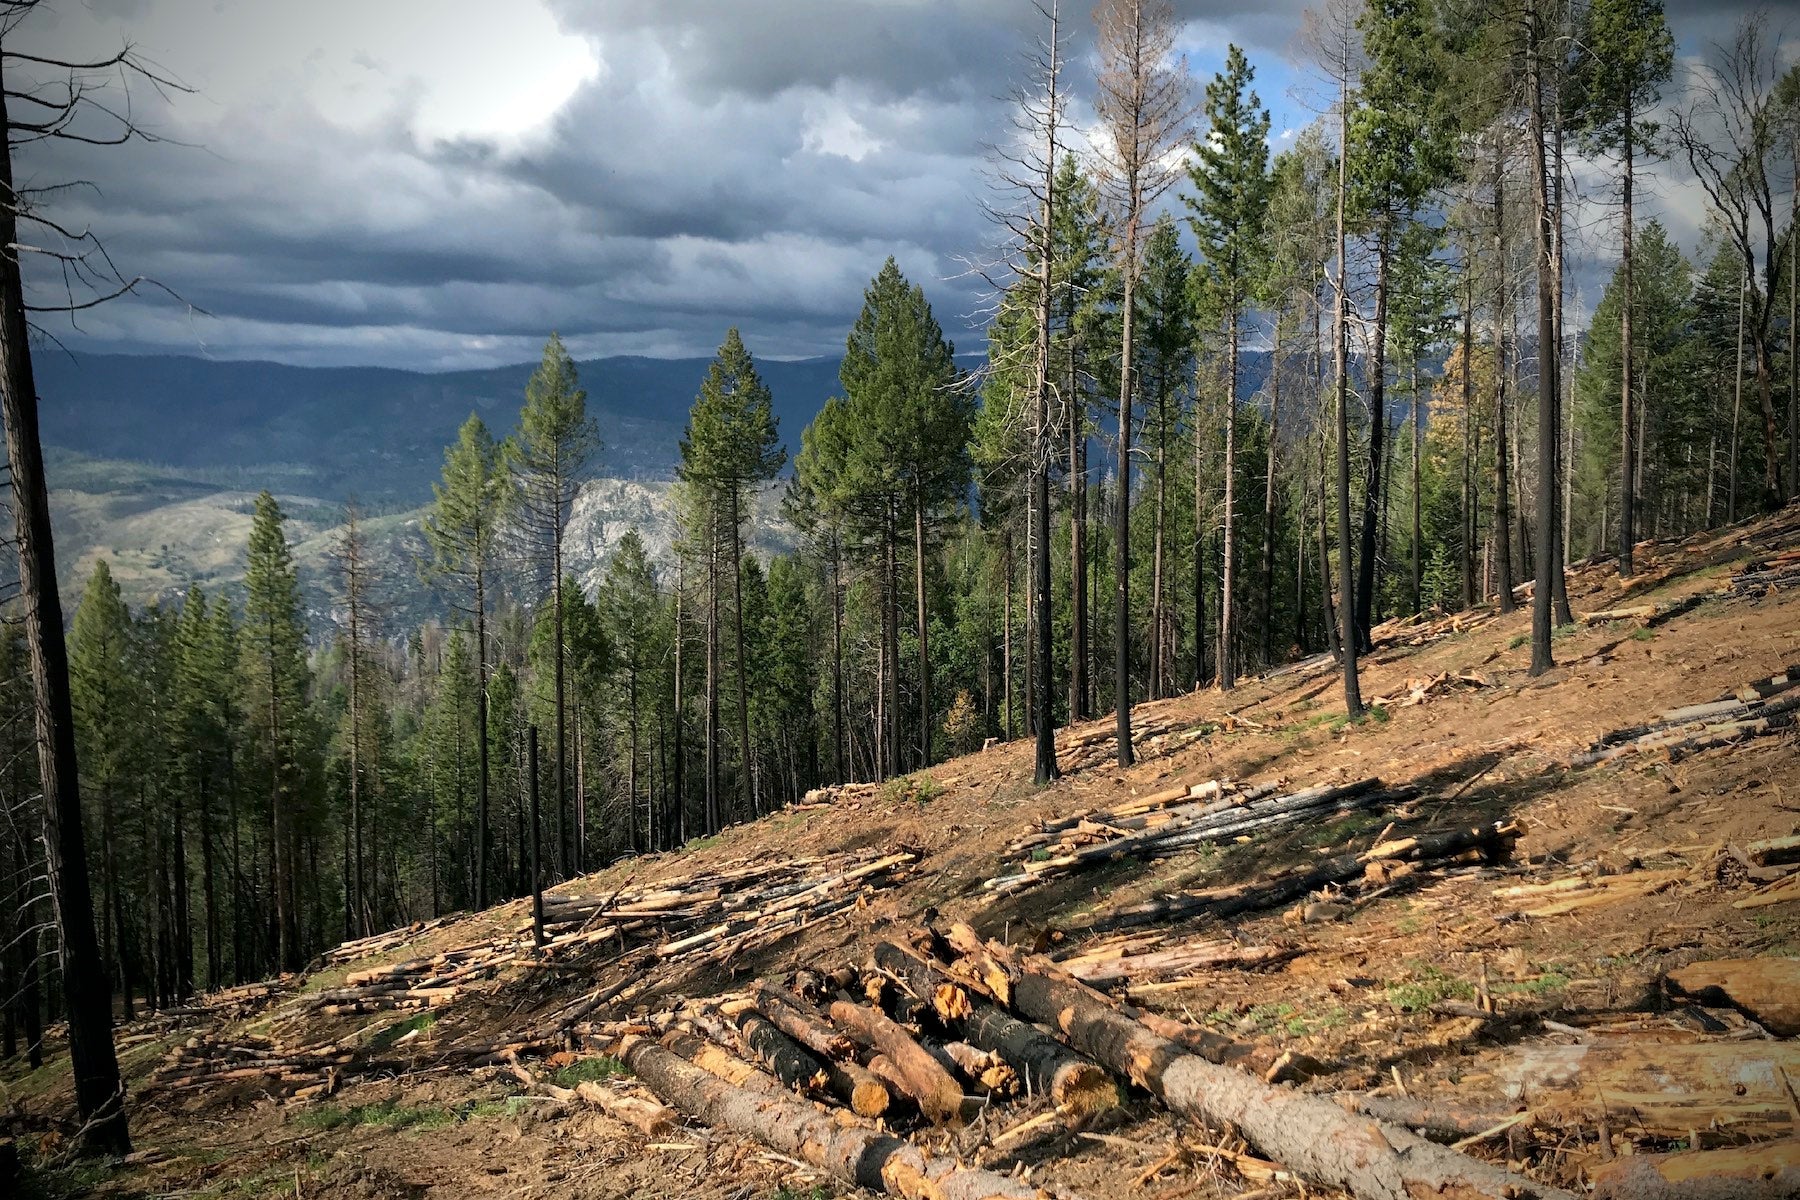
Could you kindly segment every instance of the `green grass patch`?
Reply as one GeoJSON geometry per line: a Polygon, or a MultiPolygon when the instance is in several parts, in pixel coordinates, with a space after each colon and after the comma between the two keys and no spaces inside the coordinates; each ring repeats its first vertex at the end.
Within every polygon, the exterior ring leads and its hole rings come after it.
{"type": "Polygon", "coordinates": [[[1655,631],[1646,627],[1639,627],[1629,634],[1629,640],[1644,642],[1648,642],[1654,640],[1657,635],[1655,631]]]}
{"type": "Polygon", "coordinates": [[[942,788],[929,772],[918,772],[892,779],[882,789],[882,798],[892,805],[910,801],[922,806],[941,794],[942,788]]]}
{"type": "Polygon", "coordinates": [[[1404,1012],[1421,1011],[1440,1001],[1452,998],[1467,999],[1474,997],[1474,988],[1471,983],[1428,964],[1413,964],[1411,980],[1389,983],[1385,989],[1385,997],[1388,1003],[1404,1012]]]}
{"type": "Polygon", "coordinates": [[[1553,628],[1553,640],[1562,641],[1579,633],[1582,627],[1578,622],[1564,625],[1553,628]]]}
{"type": "Polygon", "coordinates": [[[582,1058],[556,1071],[552,1078],[559,1087],[572,1088],[581,1082],[605,1080],[630,1075],[630,1069],[619,1059],[604,1055],[582,1058]]]}
{"type": "Polygon", "coordinates": [[[1567,987],[1571,980],[1570,976],[1559,969],[1553,967],[1533,979],[1511,982],[1505,982],[1494,985],[1492,989],[1495,993],[1518,995],[1542,995],[1563,990],[1567,987]]]}
{"type": "Polygon", "coordinates": [[[418,1106],[404,1105],[394,1099],[371,1104],[346,1107],[334,1104],[324,1104],[302,1110],[293,1119],[300,1127],[322,1132],[368,1125],[399,1129],[417,1128],[430,1129],[454,1123],[458,1115],[449,1108],[438,1106],[418,1106]]]}

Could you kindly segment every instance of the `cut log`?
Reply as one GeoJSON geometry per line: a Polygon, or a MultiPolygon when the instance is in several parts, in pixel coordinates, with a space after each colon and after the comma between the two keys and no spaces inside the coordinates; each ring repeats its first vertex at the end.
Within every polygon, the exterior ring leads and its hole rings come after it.
{"type": "Polygon", "coordinates": [[[790,1094],[786,1086],[772,1076],[732,1055],[722,1047],[689,1030],[675,1029],[663,1034],[662,1045],[699,1068],[736,1086],[771,1096],[786,1096],[790,1094]]]}
{"type": "Polygon", "coordinates": [[[1605,1117],[1614,1130],[1639,1129],[1649,1136],[1679,1138],[1701,1128],[1744,1137],[1787,1136],[1794,1121],[1788,1080],[1800,1081],[1800,1045],[1791,1042],[1741,1041],[1676,1044],[1621,1040],[1524,1048],[1499,1070],[1510,1100],[1529,1106],[1538,1117],[1571,1128],[1591,1128],[1605,1117]]]}
{"type": "Polygon", "coordinates": [[[813,1094],[824,1090],[829,1080],[829,1073],[819,1059],[779,1029],[754,1007],[746,1003],[726,1005],[722,1012],[745,1049],[778,1079],[803,1094],[813,1094]]]}
{"type": "Polygon", "coordinates": [[[951,977],[940,966],[909,949],[888,941],[876,945],[873,954],[876,967],[891,975],[916,996],[932,996],[941,1016],[947,1010],[953,1014],[949,1019],[976,1048],[998,1054],[1015,1069],[1029,1092],[1048,1095],[1063,1110],[1090,1116],[1116,1107],[1121,1099],[1114,1080],[1096,1064],[987,1001],[969,998],[968,989],[977,985],[951,977]]]}
{"type": "Polygon", "coordinates": [[[650,1039],[628,1036],[619,1051],[623,1060],[660,1098],[715,1127],[758,1140],[781,1153],[798,1157],[844,1182],[912,1200],[1045,1200],[1042,1192],[1016,1180],[929,1155],[888,1133],[863,1126],[843,1126],[804,1102],[785,1095],[772,1097],[740,1089],[690,1064],[650,1039]]]}
{"type": "Polygon", "coordinates": [[[1344,1093],[1335,1098],[1348,1109],[1393,1124],[1407,1127],[1434,1141],[1452,1143],[1493,1129],[1515,1114],[1495,1108],[1470,1105],[1445,1096],[1415,1097],[1344,1093]]]}
{"type": "Polygon", "coordinates": [[[1734,959],[1697,962],[1668,973],[1667,980],[1671,992],[1707,1004],[1732,1006],[1780,1038],[1800,1035],[1800,959],[1771,957],[1751,959],[1734,959]]]}
{"type": "Polygon", "coordinates": [[[751,987],[751,995],[759,1011],[782,1032],[825,1059],[844,1059],[852,1053],[853,1044],[850,1038],[830,1026],[823,1014],[790,991],[762,982],[758,982],[751,987]]]}
{"type": "Polygon", "coordinates": [[[1660,1155],[1639,1155],[1617,1159],[1593,1172],[1593,1200],[1795,1200],[1800,1197],[1800,1142],[1784,1141],[1718,1150],[1660,1155]]]}
{"type": "Polygon", "coordinates": [[[1210,1063],[1119,1012],[1108,999],[1075,980],[1055,974],[1042,963],[1023,961],[995,943],[982,944],[967,925],[953,928],[950,941],[960,950],[969,946],[1010,978],[1010,1005],[1025,1018],[1054,1026],[1079,1050],[1147,1089],[1175,1112],[1215,1129],[1235,1128],[1254,1148],[1310,1182],[1346,1189],[1365,1200],[1420,1200],[1424,1197],[1455,1197],[1459,1200],[1573,1200],[1570,1194],[1427,1141],[1406,1130],[1349,1113],[1331,1100],[1269,1085],[1241,1072],[1210,1063]]]}
{"type": "MultiPolygon", "coordinates": [[[[934,1123],[951,1123],[960,1119],[963,1093],[953,1077],[904,1029],[876,1009],[842,1000],[833,1002],[829,1010],[831,1019],[854,1039],[886,1058],[893,1068],[894,1075],[882,1077],[898,1086],[918,1102],[922,1113],[934,1123]]],[[[881,1076],[871,1063],[870,1070],[881,1076]]]]}
{"type": "Polygon", "coordinates": [[[1285,961],[1296,956],[1300,950],[1286,946],[1243,946],[1226,939],[1208,939],[1134,955],[1078,955],[1062,961],[1058,965],[1069,974],[1090,983],[1099,984],[1118,980],[1172,975],[1203,969],[1253,969],[1285,961]]]}

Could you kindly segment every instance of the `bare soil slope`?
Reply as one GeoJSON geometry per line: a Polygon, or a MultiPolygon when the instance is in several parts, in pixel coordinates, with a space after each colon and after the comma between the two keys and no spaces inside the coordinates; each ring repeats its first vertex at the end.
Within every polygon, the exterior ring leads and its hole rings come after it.
{"type": "MultiPolygon", "coordinates": [[[[827,1003],[873,999],[915,1033],[957,1043],[956,1024],[868,966],[884,941],[955,959],[944,935],[960,924],[1103,990],[1125,1018],[1286,1090],[1327,1095],[1552,1188],[1650,1196],[1680,1169],[1630,1176],[1662,1152],[1748,1179],[1723,1195],[1781,1195],[1780,1168],[1800,1168],[1800,989],[1800,897],[1790,839],[1800,830],[1800,747],[1793,724],[1800,647],[1800,509],[1641,554],[1641,576],[1624,589],[1604,561],[1574,571],[1569,588],[1577,613],[1632,612],[1558,632],[1555,671],[1529,678],[1528,609],[1384,626],[1362,676],[1373,717],[1347,724],[1335,665],[1315,658],[1242,685],[1139,706],[1139,764],[1114,767],[1108,719],[1062,734],[1063,781],[1034,790],[1029,744],[1002,745],[884,787],[845,787],[673,854],[633,859],[550,892],[552,946],[533,953],[522,901],[345,947],[304,977],[220,998],[122,1031],[139,1153],[130,1163],[42,1170],[32,1185],[52,1195],[730,1197],[858,1194],[806,1154],[691,1119],[634,1126],[616,1099],[657,1097],[604,1052],[682,1025],[748,1061],[731,1002],[759,979],[827,1003]],[[1670,734],[1637,731],[1673,709],[1719,701],[1670,734]],[[1589,751],[1615,730],[1645,739],[1598,763],[1589,751]],[[1479,831],[1469,845],[1427,850],[1436,834],[1479,831]],[[1725,976],[1689,964],[1750,960],[1725,976]],[[1191,845],[1158,842],[1191,827],[1191,845]]],[[[955,1122],[927,1122],[895,1086],[885,1123],[923,1150],[1041,1189],[1097,1198],[1324,1195],[1242,1133],[1181,1118],[1130,1077],[1119,1108],[1081,1113],[976,1073],[956,1077],[971,1100],[955,1122]]],[[[56,1162],[70,1096],[62,1058],[4,1085],[26,1157],[56,1162]]],[[[963,989],[982,999],[973,958],[963,989]]],[[[808,1101],[845,1111],[823,1088],[808,1101]]]]}

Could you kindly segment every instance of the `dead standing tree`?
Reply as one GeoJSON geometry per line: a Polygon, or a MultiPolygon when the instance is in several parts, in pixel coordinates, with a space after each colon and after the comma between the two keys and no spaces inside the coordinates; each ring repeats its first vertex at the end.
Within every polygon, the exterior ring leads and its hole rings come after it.
{"type": "Polygon", "coordinates": [[[1773,317],[1783,261],[1792,239],[1779,226],[1775,199],[1780,155],[1793,149],[1782,133],[1778,88],[1783,75],[1783,38],[1769,30],[1767,14],[1755,12],[1740,23],[1729,46],[1713,42],[1705,62],[1689,70],[1685,85],[1688,102],[1672,111],[1672,137],[1720,218],[1717,224],[1746,263],[1762,262],[1748,314],[1748,332],[1755,359],[1756,396],[1763,426],[1764,488],[1763,508],[1777,506],[1782,495],[1773,392],[1773,317]]]}
{"type": "Polygon", "coordinates": [[[148,281],[122,275],[92,232],[65,226],[43,208],[47,200],[82,185],[77,181],[28,186],[15,184],[13,154],[28,145],[54,141],[102,146],[158,139],[135,121],[129,101],[134,86],[163,95],[184,88],[147,66],[129,47],[91,60],[42,56],[20,49],[21,27],[39,8],[39,0],[0,0],[0,420],[4,420],[17,545],[20,597],[32,688],[48,879],[57,926],[77,1106],[86,1146],[108,1153],[127,1153],[130,1142],[119,1071],[111,1035],[110,992],[97,944],[88,878],[67,658],[38,418],[38,400],[30,349],[31,313],[74,314],[135,291],[148,281]],[[60,283],[56,303],[32,303],[26,294],[20,255],[37,254],[50,262],[60,283]]]}
{"type": "Polygon", "coordinates": [[[1029,431],[1025,450],[1029,475],[1031,612],[1036,630],[1032,648],[1037,684],[1032,693],[1036,742],[1034,780],[1041,786],[1060,776],[1055,754],[1049,513],[1049,474],[1057,452],[1054,404],[1059,402],[1052,379],[1051,326],[1054,310],[1055,257],[1056,177],[1066,124],[1066,97],[1061,89],[1063,50],[1058,0],[1033,6],[1047,29],[1026,57],[1026,79],[1014,93],[1009,138],[991,148],[994,190],[1002,198],[985,206],[988,214],[1002,231],[1007,245],[999,260],[978,265],[975,270],[998,294],[1019,287],[1029,296],[1032,339],[1021,369],[1029,396],[1029,431]]]}
{"type": "Polygon", "coordinates": [[[1168,0],[1102,0],[1095,11],[1100,63],[1095,106],[1102,126],[1097,146],[1101,192],[1107,207],[1122,288],[1119,414],[1118,494],[1115,500],[1115,667],[1118,765],[1131,766],[1133,761],[1130,715],[1130,500],[1134,325],[1144,214],[1184,173],[1175,152],[1191,139],[1192,104],[1185,61],[1172,55],[1177,27],[1168,0]]]}

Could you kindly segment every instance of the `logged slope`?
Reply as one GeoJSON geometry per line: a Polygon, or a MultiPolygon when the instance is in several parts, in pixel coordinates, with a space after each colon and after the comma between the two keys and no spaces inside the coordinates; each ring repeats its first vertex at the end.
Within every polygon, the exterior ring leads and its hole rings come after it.
{"type": "MultiPolygon", "coordinates": [[[[1297,1195],[1282,1172],[1333,1170],[1291,1126],[1323,1111],[1283,1098],[1290,1125],[1267,1130],[1261,1079],[1383,1117],[1444,1142],[1460,1140],[1491,1168],[1521,1164],[1537,1188],[1633,1195],[1645,1172],[1736,1169],[1763,1179],[1791,1164],[1792,1100],[1779,1081],[1800,1076],[1800,1045],[1779,1033],[1784,962],[1800,955],[1796,790],[1800,777],[1800,509],[1764,521],[1680,545],[1648,548],[1643,577],[1623,591],[1603,564],[1574,572],[1570,598],[1580,612],[1648,610],[1559,636],[1556,671],[1528,678],[1527,612],[1386,628],[1366,666],[1364,694],[1385,701],[1374,720],[1346,727],[1330,663],[1312,660],[1238,688],[1141,706],[1142,763],[1120,773],[1104,752],[1105,721],[1063,734],[1064,782],[1033,790],[1029,746],[1002,746],[934,768],[931,781],[845,789],[676,853],[625,862],[551,892],[552,952],[541,963],[527,948],[520,903],[355,945],[269,999],[231,997],[243,1010],[174,1015],[129,1035],[139,1142],[166,1157],[115,1173],[114,1186],[166,1193],[278,1178],[311,1195],[733,1196],[848,1192],[823,1144],[759,1126],[757,1089],[785,1087],[748,1064],[769,1041],[756,1016],[793,1020],[751,982],[764,979],[829,1023],[838,1003],[856,1002],[796,1081],[847,1126],[832,1073],[864,1071],[893,1097],[886,1121],[914,1145],[856,1135],[852,1177],[897,1192],[960,1158],[959,1194],[1002,1194],[997,1175],[1084,1197],[1297,1195]],[[1031,1027],[1007,1028],[1005,1008],[1058,1029],[1060,1053],[1087,1057],[1134,1086],[1119,1112],[1054,1111],[1011,1090],[1031,1027]],[[909,1073],[885,1042],[880,1064],[852,1048],[875,998],[984,1104],[938,1131],[905,1099],[909,1073]],[[608,1069],[549,1054],[568,1045],[624,1052],[642,1078],[561,1092],[608,1069]],[[1235,1134],[1195,1123],[1225,1102],[1183,1051],[1224,1064],[1239,1096],[1235,1134]],[[712,1123],[643,1133],[619,1097],[686,1106],[712,1123]],[[1606,1163],[1625,1149],[1707,1151],[1626,1175],[1606,1163]],[[1032,982],[1034,951],[1103,992],[1032,982]],[[641,1039],[661,1036],[725,1074],[691,1074],[641,1039]],[[936,961],[948,991],[907,965],[921,953],[936,961]],[[1697,961],[1759,964],[1691,969],[1665,988],[1663,974],[1697,961]],[[1582,766],[1601,742],[1631,751],[1582,766]]],[[[54,1111],[64,1084],[55,1064],[9,1087],[33,1114],[54,1111]]],[[[1342,1176],[1375,1196],[1386,1160],[1370,1140],[1370,1174],[1342,1176]]]]}

